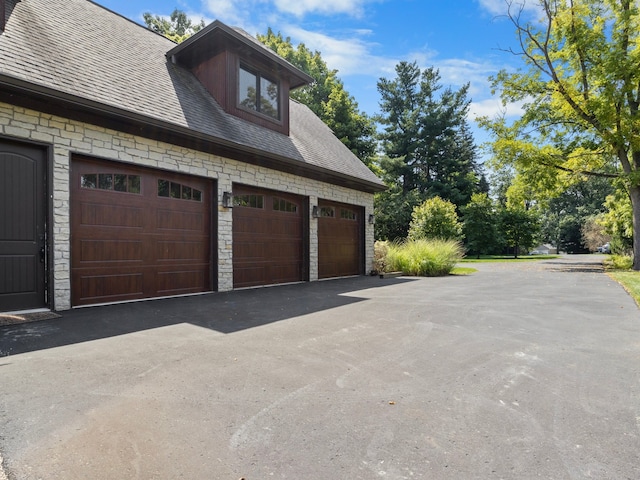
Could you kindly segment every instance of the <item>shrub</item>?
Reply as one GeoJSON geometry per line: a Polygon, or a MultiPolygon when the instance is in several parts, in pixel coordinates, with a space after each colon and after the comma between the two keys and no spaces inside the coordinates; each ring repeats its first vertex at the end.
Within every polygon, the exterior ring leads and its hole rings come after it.
{"type": "Polygon", "coordinates": [[[614,254],[607,258],[605,262],[606,268],[614,270],[631,270],[633,263],[633,257],[629,256],[621,255],[616,255],[614,254]]]}
{"type": "Polygon", "coordinates": [[[388,272],[386,260],[388,254],[389,248],[389,243],[386,241],[376,241],[374,245],[373,274],[388,272]]]}
{"type": "Polygon", "coordinates": [[[450,274],[454,267],[463,257],[463,247],[459,241],[434,239],[434,240],[417,239],[404,242],[388,244],[388,249],[385,261],[386,271],[401,271],[406,275],[427,276],[442,276],[450,274]]]}
{"type": "Polygon", "coordinates": [[[455,205],[449,201],[438,197],[434,197],[424,201],[421,205],[414,207],[412,214],[412,218],[409,229],[409,239],[434,238],[449,240],[457,240],[461,238],[462,234],[462,225],[459,221],[455,205]]]}

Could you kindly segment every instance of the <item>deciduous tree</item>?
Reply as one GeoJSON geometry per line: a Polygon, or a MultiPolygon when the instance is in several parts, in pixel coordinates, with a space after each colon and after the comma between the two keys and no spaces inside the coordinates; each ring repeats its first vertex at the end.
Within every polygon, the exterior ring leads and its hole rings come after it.
{"type": "Polygon", "coordinates": [[[471,201],[467,205],[462,208],[463,222],[463,233],[467,250],[470,254],[474,254],[479,258],[481,254],[486,254],[492,252],[497,248],[498,242],[498,232],[497,228],[498,220],[498,216],[493,202],[486,193],[478,193],[472,195],[471,201]]]}
{"type": "Polygon", "coordinates": [[[172,40],[177,43],[180,43],[199,31],[206,25],[202,19],[198,23],[194,23],[187,15],[184,11],[176,9],[172,13],[169,18],[164,17],[147,12],[143,14],[144,21],[148,28],[172,40]]]}
{"type": "Polygon", "coordinates": [[[617,177],[623,180],[631,202],[633,214],[634,269],[640,270],[640,67],[640,22],[639,3],[634,0],[538,0],[540,18],[526,22],[522,2],[508,0],[509,16],[517,31],[519,47],[511,51],[522,60],[522,69],[515,72],[502,71],[493,80],[495,89],[500,90],[503,102],[523,102],[524,115],[510,126],[503,118],[485,122],[495,136],[493,144],[494,157],[514,167],[534,185],[542,181],[564,185],[587,176],[617,177]]]}
{"type": "Polygon", "coordinates": [[[438,197],[434,197],[424,201],[422,204],[414,208],[412,214],[408,237],[413,240],[422,239],[459,240],[462,235],[462,225],[458,218],[455,205],[449,201],[438,197]]]}

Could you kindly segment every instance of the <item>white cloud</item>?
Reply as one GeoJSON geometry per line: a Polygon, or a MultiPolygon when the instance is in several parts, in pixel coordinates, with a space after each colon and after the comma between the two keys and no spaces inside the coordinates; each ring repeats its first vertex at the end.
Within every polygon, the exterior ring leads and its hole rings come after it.
{"type": "Polygon", "coordinates": [[[364,11],[364,5],[371,2],[371,0],[279,0],[274,0],[274,4],[281,12],[301,17],[309,13],[332,14],[347,14],[351,16],[357,17],[361,16],[364,11]]]}
{"type": "Polygon", "coordinates": [[[293,43],[304,43],[308,49],[321,52],[322,57],[330,69],[337,69],[340,77],[352,75],[370,75],[376,77],[383,75],[389,71],[393,71],[393,66],[397,63],[395,59],[374,56],[372,52],[376,47],[376,43],[366,42],[359,33],[343,38],[336,38],[322,33],[309,31],[292,25],[283,28],[284,33],[292,38],[293,43]]]}
{"type": "Polygon", "coordinates": [[[503,116],[506,118],[515,118],[519,117],[524,113],[523,106],[523,102],[503,105],[500,99],[496,97],[497,98],[491,98],[471,103],[469,113],[469,119],[474,120],[479,117],[483,117],[494,118],[503,116]]]}
{"type": "Polygon", "coordinates": [[[536,15],[542,11],[538,1],[534,0],[478,0],[479,5],[489,13],[496,16],[506,16],[509,11],[513,14],[517,14],[520,10],[524,13],[536,15]]]}

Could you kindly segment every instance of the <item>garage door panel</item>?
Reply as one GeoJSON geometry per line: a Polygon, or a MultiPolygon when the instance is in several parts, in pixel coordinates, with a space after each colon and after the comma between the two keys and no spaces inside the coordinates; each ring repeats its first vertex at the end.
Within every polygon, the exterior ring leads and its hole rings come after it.
{"type": "Polygon", "coordinates": [[[137,208],[122,206],[118,206],[117,212],[114,212],[114,205],[103,205],[92,203],[80,203],[81,213],[80,224],[89,226],[142,228],[144,215],[142,208],[137,208]]]}
{"type": "Polygon", "coordinates": [[[94,262],[123,262],[142,261],[143,246],[141,241],[113,240],[106,241],[104,240],[82,240],[80,243],[80,257],[79,259],[81,263],[94,262]]]}
{"type": "Polygon", "coordinates": [[[176,241],[157,241],[157,254],[155,258],[160,262],[172,261],[189,262],[189,261],[198,262],[207,255],[207,244],[203,241],[191,241],[180,240],[176,241]]]}
{"type": "Polygon", "coordinates": [[[191,212],[167,210],[157,210],[156,228],[160,230],[175,230],[182,231],[203,232],[205,226],[208,222],[200,212],[195,213],[191,212]]]}
{"type": "Polygon", "coordinates": [[[167,296],[180,294],[191,293],[201,291],[205,284],[206,277],[206,273],[202,267],[198,269],[184,269],[177,271],[158,272],[157,277],[158,290],[159,294],[167,296]]]}
{"type": "Polygon", "coordinates": [[[256,242],[250,242],[234,243],[233,249],[234,253],[234,258],[237,257],[239,262],[241,258],[245,261],[253,260],[254,261],[265,258],[266,254],[266,249],[264,243],[257,243],[259,239],[256,239],[256,242]]]}
{"type": "Polygon", "coordinates": [[[96,303],[139,298],[144,293],[143,288],[143,274],[138,272],[129,274],[107,274],[101,275],[97,273],[84,275],[80,274],[76,280],[76,286],[80,288],[76,293],[80,301],[91,301],[91,303],[96,303]]]}
{"type": "Polygon", "coordinates": [[[198,178],[141,167],[75,156],[72,165],[72,305],[110,302],[206,291],[211,290],[211,207],[212,189],[211,182],[198,178]],[[176,194],[177,198],[161,196],[160,186],[168,186],[168,195],[176,194]],[[116,186],[125,190],[132,185],[133,191],[115,191],[116,186]]]}

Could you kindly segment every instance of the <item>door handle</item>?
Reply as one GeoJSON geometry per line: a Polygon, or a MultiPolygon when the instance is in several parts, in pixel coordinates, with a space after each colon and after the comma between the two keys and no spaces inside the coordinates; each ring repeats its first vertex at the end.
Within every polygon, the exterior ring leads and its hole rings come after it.
{"type": "Polygon", "coordinates": [[[46,256],[45,248],[46,247],[42,246],[39,251],[40,263],[45,263],[45,254],[46,256]]]}

